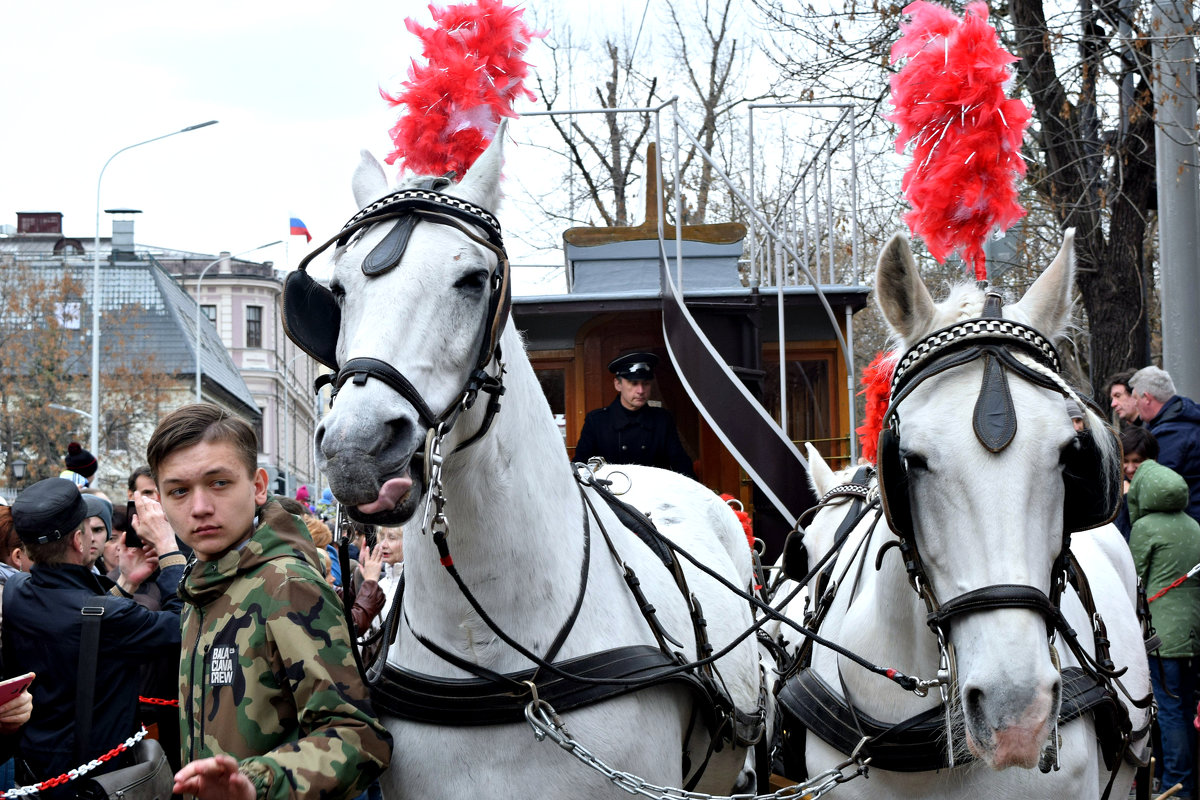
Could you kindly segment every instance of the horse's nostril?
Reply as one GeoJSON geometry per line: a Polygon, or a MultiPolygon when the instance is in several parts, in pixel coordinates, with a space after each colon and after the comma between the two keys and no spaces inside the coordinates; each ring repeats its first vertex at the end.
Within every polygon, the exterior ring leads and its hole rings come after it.
{"type": "MultiPolygon", "coordinates": [[[[393,459],[401,457],[410,446],[416,431],[416,425],[406,417],[398,417],[387,422],[388,435],[380,441],[380,454],[386,454],[389,450],[396,451],[390,454],[393,459]]],[[[417,444],[419,449],[423,442],[417,444]]]]}
{"type": "Polygon", "coordinates": [[[969,719],[981,719],[983,712],[982,708],[985,694],[982,689],[975,687],[966,689],[964,693],[964,708],[969,719]]]}
{"type": "Polygon", "coordinates": [[[315,445],[318,451],[320,451],[325,434],[325,424],[322,422],[317,425],[315,436],[315,445]]]}

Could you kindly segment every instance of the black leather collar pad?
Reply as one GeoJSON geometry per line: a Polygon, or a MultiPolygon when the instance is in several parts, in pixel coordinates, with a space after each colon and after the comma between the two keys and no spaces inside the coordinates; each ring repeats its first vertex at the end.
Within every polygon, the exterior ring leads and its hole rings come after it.
{"type": "MultiPolygon", "coordinates": [[[[383,671],[382,680],[372,687],[372,701],[376,712],[424,723],[449,726],[472,726],[525,723],[524,708],[530,698],[514,695],[508,684],[477,678],[442,678],[425,675],[388,664],[383,671]]],[[[656,647],[641,645],[613,649],[559,662],[554,665],[567,673],[590,679],[640,679],[637,685],[594,685],[570,681],[546,672],[537,678],[538,696],[552,705],[559,713],[670,681],[681,681],[696,693],[699,704],[711,716],[711,699],[693,674],[678,672],[678,664],[656,647]]],[[[534,679],[538,670],[532,669],[519,673],[509,673],[504,676],[519,683],[534,679]]]]}
{"type": "MultiPolygon", "coordinates": [[[[945,724],[943,707],[938,705],[894,725],[880,722],[855,709],[812,670],[804,670],[784,685],[777,696],[786,722],[802,726],[842,753],[851,754],[863,736],[872,737],[861,752],[871,758],[871,766],[894,772],[920,772],[938,770],[949,767],[945,751],[945,724]]],[[[1074,666],[1062,669],[1062,697],[1059,716],[1059,724],[1065,724],[1089,712],[1095,712],[1097,735],[1105,752],[1106,762],[1115,745],[1120,745],[1120,732],[1113,714],[1113,703],[1118,701],[1091,675],[1074,666]]],[[[965,749],[955,752],[956,765],[962,766],[975,759],[965,749]]]]}

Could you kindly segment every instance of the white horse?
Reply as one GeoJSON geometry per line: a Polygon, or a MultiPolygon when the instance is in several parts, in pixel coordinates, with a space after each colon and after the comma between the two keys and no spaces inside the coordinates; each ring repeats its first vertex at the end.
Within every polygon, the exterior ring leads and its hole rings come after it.
{"type": "MultiPolygon", "coordinates": [[[[540,656],[570,618],[582,590],[585,508],[559,432],[516,329],[509,324],[500,339],[500,357],[486,359],[487,373],[504,378],[502,406],[483,437],[460,452],[454,450],[484,425],[486,397],[463,412],[445,438],[443,484],[449,557],[480,608],[503,633],[540,656]]],[[[451,578],[432,536],[420,529],[430,487],[422,473],[427,430],[414,404],[380,380],[346,381],[318,430],[319,463],[337,497],[365,521],[406,521],[403,617],[388,662],[428,677],[469,679],[474,676],[431,651],[418,636],[466,663],[499,673],[516,673],[534,666],[495,632],[451,578]]],[[[332,291],[341,300],[338,363],[367,356],[388,363],[407,379],[432,410],[452,407],[476,364],[497,254],[462,231],[423,219],[415,226],[397,267],[369,278],[360,267],[393,223],[370,225],[335,249],[332,291]]],[[[392,762],[383,784],[387,797],[467,797],[483,792],[500,797],[583,798],[626,796],[607,779],[551,742],[539,742],[525,722],[473,726],[433,724],[383,717],[396,742],[392,762]]],[[[664,564],[589,489],[591,553],[586,588],[556,662],[631,644],[656,646],[654,637],[600,531],[606,530],[621,561],[635,572],[648,601],[687,662],[697,658],[697,646],[688,606],[664,564]]],[[[681,786],[698,770],[708,751],[708,733],[697,696],[679,683],[666,683],[561,714],[568,733],[606,764],[659,785],[681,786]]],[[[751,557],[737,519],[715,493],[677,474],[651,468],[619,465],[599,471],[632,506],[650,515],[658,530],[739,587],[752,585],[751,557]]],[[[748,604],[683,561],[690,589],[701,603],[712,645],[718,651],[753,623],[748,604]]],[[[759,703],[760,674],[752,635],[717,662],[721,682],[738,708],[753,714],[759,703]]],[[[443,191],[489,211],[497,207],[502,159],[501,133],[461,181],[443,191]]],[[[696,790],[727,794],[741,775],[747,747],[727,744],[711,756],[696,790]]],[[[361,209],[389,192],[382,168],[366,153],[353,179],[354,196],[361,209]]],[[[511,698],[518,714],[531,695],[511,698]]]]}
{"type": "MultiPolygon", "coordinates": [[[[983,447],[973,430],[972,411],[981,390],[983,360],[975,360],[924,379],[899,404],[900,455],[908,474],[916,545],[934,595],[942,602],[982,587],[1009,584],[1033,587],[1049,595],[1052,566],[1063,542],[1064,490],[1059,457],[1075,438],[1061,393],[1009,374],[1016,428],[1010,444],[994,453],[983,447]]],[[[837,797],[1006,798],[1080,798],[1101,796],[1111,776],[1102,759],[1091,715],[1059,726],[1058,769],[1045,774],[1037,768],[1055,731],[1062,687],[1042,614],[1022,608],[998,607],[957,616],[948,627],[948,644],[958,664],[952,735],[960,755],[957,767],[924,772],[889,771],[871,766],[868,780],[856,779],[838,788],[837,797]],[[961,753],[975,757],[963,765],[961,753]]],[[[897,540],[885,521],[867,514],[828,570],[841,583],[819,633],[872,663],[926,679],[937,676],[941,651],[927,623],[928,608],[912,587],[901,555],[884,546],[897,540]]],[[[1147,661],[1135,608],[1136,578],[1130,553],[1114,526],[1073,533],[1070,548],[1087,577],[1112,643],[1112,660],[1127,671],[1119,680],[1134,698],[1150,694],[1147,661]]],[[[974,287],[962,287],[936,306],[917,271],[906,241],[896,236],[881,254],[876,284],[880,306],[905,349],[937,329],[980,315],[985,296],[974,287]]],[[[938,689],[923,698],[819,645],[813,651],[812,670],[873,720],[892,725],[940,706],[938,689]]],[[[1004,307],[1004,317],[1057,336],[1068,318],[1073,266],[1073,235],[1069,231],[1057,258],[1018,303],[1004,307]]],[[[833,546],[833,534],[847,514],[849,499],[841,499],[820,511],[804,535],[812,565],[833,546]]],[[[1092,623],[1074,591],[1067,587],[1060,609],[1088,652],[1093,652],[1092,623]]],[[[847,757],[809,732],[805,752],[810,775],[833,766],[847,757]]],[[[846,480],[847,472],[836,474],[810,449],[811,479],[818,497],[846,480]]],[[[1123,800],[1131,785],[1134,767],[1124,762],[1108,796],[1123,800]]],[[[1052,647],[1064,669],[1079,663],[1059,634],[1052,647]]],[[[1116,469],[1120,455],[1100,436],[1101,469],[1116,469]]],[[[1133,707],[1123,696],[1135,732],[1146,725],[1148,710],[1133,707]]],[[[1086,424],[1098,432],[1105,423],[1089,410],[1086,424]]],[[[1134,745],[1135,757],[1144,757],[1147,736],[1134,745]]]]}

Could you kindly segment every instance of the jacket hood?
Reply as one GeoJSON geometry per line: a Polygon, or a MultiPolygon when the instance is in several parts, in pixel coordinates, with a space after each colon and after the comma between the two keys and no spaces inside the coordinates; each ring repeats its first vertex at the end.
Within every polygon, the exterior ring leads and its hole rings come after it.
{"type": "Polygon", "coordinates": [[[1165,423],[1179,421],[1200,423],[1200,406],[1189,398],[1176,395],[1167,401],[1153,420],[1148,423],[1157,426],[1165,423]]]}
{"type": "Polygon", "coordinates": [[[307,529],[300,518],[288,513],[276,501],[271,500],[260,510],[258,527],[242,547],[232,549],[214,561],[196,561],[189,567],[179,588],[180,596],[187,602],[196,606],[206,605],[224,592],[229,583],[239,576],[252,572],[272,560],[290,558],[306,562],[316,570],[318,575],[322,574],[315,548],[307,529]]]}
{"type": "Polygon", "coordinates": [[[1189,501],[1189,489],[1184,479],[1177,473],[1153,460],[1147,460],[1139,466],[1132,479],[1128,495],[1128,502],[1131,523],[1151,513],[1176,512],[1186,511],[1189,501]]]}

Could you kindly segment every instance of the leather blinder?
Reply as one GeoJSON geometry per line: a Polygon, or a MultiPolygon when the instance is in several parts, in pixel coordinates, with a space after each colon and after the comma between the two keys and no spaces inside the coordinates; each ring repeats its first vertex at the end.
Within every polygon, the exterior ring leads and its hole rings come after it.
{"type": "Polygon", "coordinates": [[[785,541],[782,556],[782,571],[785,576],[794,581],[802,581],[807,575],[809,570],[808,553],[803,540],[804,534],[803,528],[790,531],[785,541]]]}
{"type": "Polygon", "coordinates": [[[909,494],[908,476],[900,452],[900,442],[898,434],[889,426],[885,426],[879,436],[877,452],[877,466],[883,508],[889,527],[901,538],[911,537],[913,529],[911,500],[909,494]]]}
{"type": "Polygon", "coordinates": [[[333,370],[337,370],[337,343],[340,327],[341,309],[336,299],[330,291],[318,283],[304,270],[293,270],[286,278],[281,296],[282,316],[285,333],[302,350],[317,361],[333,370]]]}
{"type": "MultiPolygon", "coordinates": [[[[1105,525],[1114,519],[1120,508],[1122,475],[1118,462],[1107,470],[1091,429],[1080,431],[1062,455],[1062,473],[1064,485],[1064,529],[1069,532],[1085,530],[1105,525]]],[[[1115,436],[1111,429],[1105,427],[1100,435],[1115,436]]]]}

